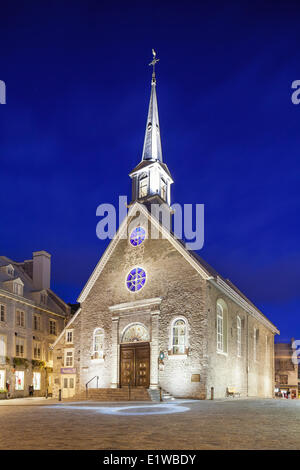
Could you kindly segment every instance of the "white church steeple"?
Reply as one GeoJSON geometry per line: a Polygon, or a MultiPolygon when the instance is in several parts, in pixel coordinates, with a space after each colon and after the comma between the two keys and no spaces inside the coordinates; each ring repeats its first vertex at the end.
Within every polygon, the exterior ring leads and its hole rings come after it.
{"type": "Polygon", "coordinates": [[[149,65],[153,66],[151,86],[151,93],[143,148],[142,159],[140,163],[134,169],[129,175],[132,179],[132,202],[138,201],[144,204],[148,207],[154,204],[164,204],[170,207],[171,203],[170,187],[173,181],[167,165],[163,163],[159,121],[157,100],[156,91],[156,84],[155,65],[160,60],[156,58],[156,53],[152,49],[153,59],[149,65]]]}
{"type": "Polygon", "coordinates": [[[155,64],[160,60],[156,58],[156,54],[154,50],[152,50],[153,54],[153,60],[149,65],[153,66],[152,80],[151,85],[151,93],[148,114],[145,135],[142,158],[142,160],[153,160],[162,162],[162,152],[158,111],[156,91],[156,87],[155,64]]]}

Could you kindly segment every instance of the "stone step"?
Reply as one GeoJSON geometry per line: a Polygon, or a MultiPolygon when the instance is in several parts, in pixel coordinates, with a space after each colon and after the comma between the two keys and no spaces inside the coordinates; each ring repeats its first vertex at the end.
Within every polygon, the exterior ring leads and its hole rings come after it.
{"type": "Polygon", "coordinates": [[[73,399],[82,400],[107,401],[130,401],[147,401],[151,401],[150,397],[148,393],[147,389],[141,388],[132,388],[130,391],[130,396],[129,393],[128,388],[118,388],[114,389],[110,388],[106,388],[100,389],[90,388],[88,391],[88,396],[86,396],[86,392],[82,392],[76,395],[73,399]]]}

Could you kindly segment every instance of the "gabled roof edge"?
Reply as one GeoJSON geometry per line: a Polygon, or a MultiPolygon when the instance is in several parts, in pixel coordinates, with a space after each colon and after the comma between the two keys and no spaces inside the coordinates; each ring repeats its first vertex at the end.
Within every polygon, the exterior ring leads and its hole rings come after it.
{"type": "Polygon", "coordinates": [[[216,280],[212,278],[210,281],[213,285],[223,292],[234,301],[247,311],[251,315],[255,318],[262,323],[274,333],[276,334],[280,334],[280,332],[274,324],[264,315],[256,308],[244,299],[234,290],[225,282],[218,276],[216,280]]]}
{"type": "Polygon", "coordinates": [[[50,349],[54,349],[54,348],[59,341],[61,339],[65,332],[65,330],[69,328],[69,327],[77,317],[81,311],[81,308],[79,308],[75,313],[71,319],[70,319],[68,323],[64,328],[60,334],[50,348],[50,349]]]}
{"type": "Polygon", "coordinates": [[[156,229],[160,231],[165,239],[168,239],[173,245],[177,249],[202,277],[202,278],[207,280],[213,278],[194,258],[183,246],[174,235],[165,229],[158,221],[155,217],[151,215],[147,209],[141,204],[139,202],[135,202],[131,207],[128,213],[125,217],[111,242],[106,249],[84,287],[77,300],[77,302],[82,303],[86,298],[91,289],[102,271],[108,259],[112,253],[125,228],[128,219],[138,206],[139,210],[152,222],[156,229]]]}

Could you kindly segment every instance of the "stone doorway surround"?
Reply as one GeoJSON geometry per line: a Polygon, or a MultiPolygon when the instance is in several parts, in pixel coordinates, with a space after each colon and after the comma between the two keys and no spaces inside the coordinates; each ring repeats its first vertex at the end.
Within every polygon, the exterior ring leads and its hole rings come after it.
{"type": "Polygon", "coordinates": [[[150,347],[150,389],[158,389],[158,369],[159,347],[159,323],[160,305],[163,298],[157,297],[114,305],[109,307],[112,317],[112,371],[111,388],[118,388],[120,385],[120,345],[123,333],[129,325],[137,323],[143,324],[147,329],[149,333],[150,347]]]}
{"type": "Polygon", "coordinates": [[[121,344],[120,347],[120,387],[126,387],[130,386],[135,387],[149,388],[150,374],[150,343],[138,341],[133,343],[121,344]]]}

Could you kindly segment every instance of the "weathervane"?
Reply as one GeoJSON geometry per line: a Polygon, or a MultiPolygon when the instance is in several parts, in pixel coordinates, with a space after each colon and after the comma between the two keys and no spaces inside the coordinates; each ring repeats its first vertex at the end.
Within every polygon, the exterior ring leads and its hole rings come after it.
{"type": "Polygon", "coordinates": [[[160,60],[156,58],[156,53],[154,49],[152,49],[153,58],[152,62],[149,63],[149,66],[153,66],[152,80],[155,84],[155,67],[156,63],[160,60]]]}

